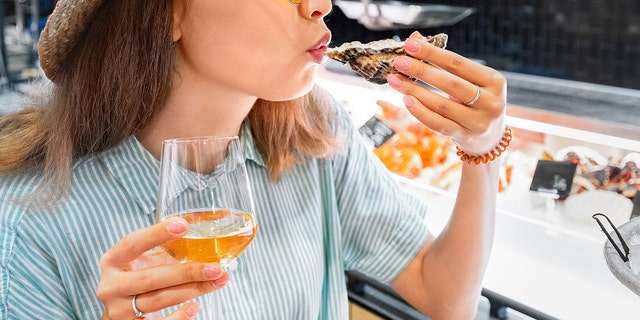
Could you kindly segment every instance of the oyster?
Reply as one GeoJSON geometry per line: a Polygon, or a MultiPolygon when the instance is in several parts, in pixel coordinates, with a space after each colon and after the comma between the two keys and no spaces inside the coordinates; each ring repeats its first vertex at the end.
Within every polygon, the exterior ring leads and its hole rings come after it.
{"type": "MultiPolygon", "coordinates": [[[[406,54],[404,47],[404,42],[396,41],[392,39],[386,39],[363,43],[356,41],[345,43],[338,47],[330,48],[327,52],[327,56],[332,59],[344,63],[348,63],[352,70],[363,76],[368,81],[378,84],[385,84],[387,75],[398,72],[393,66],[394,59],[398,56],[406,54]]],[[[425,41],[441,48],[445,48],[448,38],[447,34],[441,33],[440,34],[425,37],[425,41]]]]}

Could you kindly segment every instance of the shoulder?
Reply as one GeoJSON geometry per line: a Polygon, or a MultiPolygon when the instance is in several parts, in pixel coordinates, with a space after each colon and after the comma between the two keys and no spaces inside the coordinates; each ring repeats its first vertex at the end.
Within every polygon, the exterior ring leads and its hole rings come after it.
{"type": "Polygon", "coordinates": [[[70,184],[68,189],[55,185],[42,187],[43,174],[39,172],[34,172],[6,175],[0,175],[0,212],[41,212],[54,213],[69,205],[86,205],[114,197],[124,199],[140,197],[138,189],[150,189],[147,193],[153,193],[157,176],[156,163],[145,154],[138,149],[135,139],[129,139],[114,147],[101,153],[74,160],[72,164],[70,175],[70,184]],[[47,208],[41,208],[37,203],[46,203],[47,208]],[[46,198],[49,192],[52,198],[46,198]]]}
{"type": "MultiPolygon", "coordinates": [[[[9,272],[8,266],[13,258],[14,245],[19,233],[18,229],[27,215],[28,209],[23,203],[28,195],[32,193],[39,181],[38,174],[26,173],[15,175],[0,175],[0,246],[4,252],[0,256],[0,262],[2,274],[0,278],[0,284],[4,280],[8,280],[5,273],[9,272]]],[[[4,283],[2,289],[6,290],[7,283],[4,283]]],[[[0,302],[5,303],[5,300],[0,302]]]]}
{"type": "MultiPolygon", "coordinates": [[[[40,170],[31,170],[26,172],[18,173],[4,174],[0,175],[0,212],[28,211],[29,203],[34,203],[47,200],[44,198],[44,194],[53,195],[58,191],[62,191],[63,187],[53,182],[51,186],[43,185],[44,175],[40,170]]],[[[74,161],[70,172],[71,180],[77,183],[75,178],[78,173],[84,172],[95,166],[95,158],[91,158],[83,159],[74,161]]]]}
{"type": "Polygon", "coordinates": [[[37,186],[41,180],[41,175],[35,172],[25,172],[27,173],[15,174],[6,174],[0,175],[0,211],[3,217],[11,213],[25,211],[20,204],[21,200],[33,193],[37,186]]]}

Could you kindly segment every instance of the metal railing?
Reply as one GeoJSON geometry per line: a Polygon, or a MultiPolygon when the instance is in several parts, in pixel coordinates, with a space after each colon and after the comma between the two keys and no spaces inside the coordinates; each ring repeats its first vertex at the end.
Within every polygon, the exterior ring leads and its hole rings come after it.
{"type": "MultiPolygon", "coordinates": [[[[354,271],[346,271],[346,277],[348,294],[350,301],[365,309],[375,315],[385,319],[394,320],[430,320],[430,318],[421,313],[411,306],[390,287],[380,283],[361,273],[354,271]]],[[[508,298],[490,290],[483,288],[482,295],[488,300],[490,305],[489,312],[490,319],[509,319],[508,311],[513,310],[520,314],[533,319],[542,320],[557,320],[557,318],[537,310],[517,301],[508,298]]]]}

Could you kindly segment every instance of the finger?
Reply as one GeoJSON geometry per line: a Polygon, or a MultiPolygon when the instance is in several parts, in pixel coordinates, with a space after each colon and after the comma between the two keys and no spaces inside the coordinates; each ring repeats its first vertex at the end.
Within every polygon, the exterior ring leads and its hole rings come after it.
{"type": "Polygon", "coordinates": [[[124,294],[132,295],[186,284],[207,281],[216,281],[225,275],[219,264],[207,264],[192,262],[194,263],[174,264],[162,265],[136,271],[128,272],[122,278],[123,281],[119,284],[119,288],[115,289],[124,294]]]}
{"type": "Polygon", "coordinates": [[[500,77],[499,73],[493,69],[474,61],[468,59],[452,51],[440,48],[425,41],[418,40],[414,37],[411,37],[405,41],[405,51],[416,59],[429,62],[472,83],[480,85],[481,87],[492,86],[494,77],[500,77]]]}
{"type": "Polygon", "coordinates": [[[188,224],[183,218],[171,218],[152,226],[134,231],[123,238],[104,254],[101,260],[101,267],[116,267],[122,269],[129,269],[133,261],[148,251],[164,243],[181,237],[187,233],[188,229],[188,224]]]}
{"type": "MultiPolygon", "coordinates": [[[[107,306],[110,318],[123,318],[130,317],[133,311],[132,304],[133,297],[135,296],[137,309],[144,312],[153,312],[179,304],[223,287],[229,281],[229,275],[225,273],[216,265],[205,265],[198,263],[191,263],[191,268],[179,268],[181,264],[172,265],[176,269],[180,269],[185,274],[194,274],[193,270],[200,270],[201,276],[185,275],[175,276],[176,272],[167,272],[164,277],[168,279],[175,277],[181,280],[168,280],[162,283],[153,283],[154,277],[147,277],[148,270],[135,272],[121,272],[125,273],[118,282],[112,281],[107,283],[101,282],[96,293],[99,299],[107,306]],[[193,278],[198,280],[185,282],[185,278],[193,278]],[[132,273],[136,272],[137,276],[131,276],[132,273]],[[166,285],[175,282],[177,285],[166,285]]],[[[161,272],[167,268],[153,267],[161,272]]]]}
{"type": "Polygon", "coordinates": [[[200,310],[200,304],[194,302],[190,302],[181,307],[177,310],[162,320],[186,320],[191,319],[197,316],[200,310]]]}
{"type": "Polygon", "coordinates": [[[167,251],[160,247],[157,247],[146,252],[141,256],[136,259],[132,264],[132,270],[140,270],[155,266],[169,264],[180,263],[176,258],[170,255],[167,251]]]}
{"type": "Polygon", "coordinates": [[[419,31],[414,31],[410,36],[410,38],[421,40],[425,38],[419,31]]]}
{"type": "MultiPolygon", "coordinates": [[[[388,82],[393,88],[406,95],[414,97],[419,102],[419,106],[427,108],[430,111],[450,121],[454,122],[459,126],[467,128],[473,125],[478,119],[478,113],[487,111],[479,109],[472,109],[462,105],[445,97],[440,94],[426,88],[403,75],[397,74],[392,74],[387,77],[388,82]]],[[[442,131],[450,132],[451,125],[444,125],[442,122],[439,126],[431,127],[434,124],[430,124],[425,123],[434,130],[445,134],[450,135],[442,131]]],[[[405,100],[405,104],[409,110],[409,101],[405,100]]],[[[410,110],[412,113],[416,111],[410,110]]]]}
{"type": "Polygon", "coordinates": [[[407,77],[392,73],[387,78],[389,85],[403,93],[413,95],[432,110],[452,119],[468,128],[473,128],[474,123],[478,123],[479,116],[485,116],[489,118],[498,117],[503,111],[506,99],[505,88],[506,82],[501,82],[499,86],[491,90],[474,85],[446,71],[410,57],[405,56],[396,58],[394,62],[394,67],[407,77]],[[425,89],[422,85],[414,82],[408,77],[420,79],[448,95],[453,100],[453,104],[446,101],[425,89]],[[475,118],[459,118],[468,115],[469,108],[479,112],[475,118]],[[475,99],[478,92],[477,88],[481,90],[477,101],[471,106],[465,104],[475,99]],[[430,101],[424,100],[433,98],[436,100],[430,101]]]}
{"type": "Polygon", "coordinates": [[[465,129],[457,123],[437,113],[432,111],[424,105],[418,100],[411,96],[405,96],[403,99],[408,111],[419,121],[423,124],[436,132],[440,133],[440,134],[454,138],[461,135],[461,134],[465,129]]]}
{"type": "Polygon", "coordinates": [[[211,281],[194,282],[163,289],[149,292],[137,295],[136,304],[139,310],[143,310],[146,312],[155,312],[193,299],[200,296],[212,293],[213,292],[224,287],[229,280],[229,274],[225,272],[221,277],[215,280],[211,281]]]}
{"type": "MultiPolygon", "coordinates": [[[[393,63],[395,69],[409,77],[420,80],[440,90],[456,100],[453,101],[464,104],[474,99],[477,93],[476,85],[445,70],[407,56],[400,56],[395,59],[393,63]]],[[[486,95],[491,93],[487,91],[486,95]]],[[[477,100],[474,104],[478,104],[477,100]]]]}

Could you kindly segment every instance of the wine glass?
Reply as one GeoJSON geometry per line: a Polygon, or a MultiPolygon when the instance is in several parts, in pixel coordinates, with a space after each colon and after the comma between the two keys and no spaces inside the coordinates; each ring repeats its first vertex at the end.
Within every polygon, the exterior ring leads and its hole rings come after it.
{"type": "MultiPolygon", "coordinates": [[[[163,142],[161,158],[161,167],[157,205],[157,222],[176,216],[184,218],[190,225],[188,234],[181,238],[162,245],[163,249],[179,262],[193,261],[211,263],[219,263],[225,271],[234,269],[238,257],[253,240],[257,231],[257,223],[255,218],[253,199],[245,165],[245,161],[238,136],[226,137],[196,137],[167,140],[163,142]]],[[[217,298],[215,304],[209,307],[217,307],[216,314],[220,317],[220,306],[217,298]]],[[[212,294],[208,294],[208,303],[213,300],[212,294]]]]}

